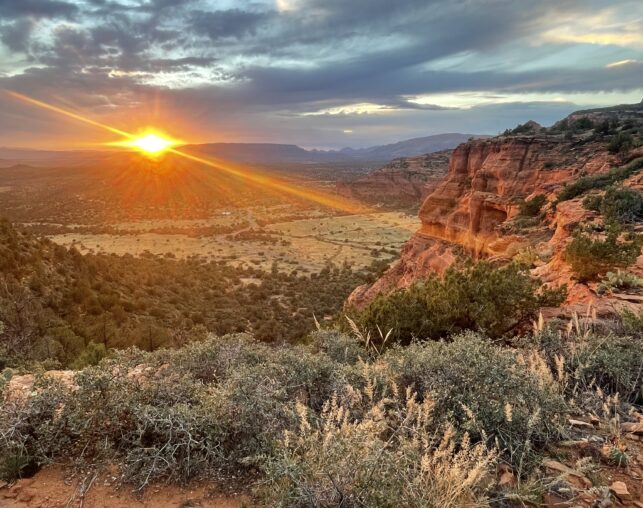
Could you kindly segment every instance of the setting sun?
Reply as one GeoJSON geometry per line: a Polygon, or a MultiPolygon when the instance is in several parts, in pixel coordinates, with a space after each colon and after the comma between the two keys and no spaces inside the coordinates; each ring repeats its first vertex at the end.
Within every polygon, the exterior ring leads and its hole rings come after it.
{"type": "Polygon", "coordinates": [[[167,139],[161,137],[154,134],[149,134],[137,139],[132,142],[132,146],[134,146],[145,152],[152,154],[156,154],[166,149],[174,144],[173,142],[167,139]]]}
{"type": "Polygon", "coordinates": [[[178,142],[169,138],[155,133],[149,132],[139,137],[133,137],[128,140],[109,144],[114,146],[118,146],[135,149],[147,155],[154,156],[158,155],[174,146],[178,144],[178,142]]]}

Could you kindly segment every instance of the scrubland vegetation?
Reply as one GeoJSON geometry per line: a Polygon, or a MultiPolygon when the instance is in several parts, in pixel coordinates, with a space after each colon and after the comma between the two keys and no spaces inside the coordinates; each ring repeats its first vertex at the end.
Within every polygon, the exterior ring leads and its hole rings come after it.
{"type": "Polygon", "coordinates": [[[588,234],[578,231],[571,242],[567,247],[565,253],[566,260],[569,264],[580,282],[599,280],[598,278],[618,268],[625,268],[631,265],[640,254],[642,238],[638,235],[634,236],[630,235],[625,239],[620,239],[620,230],[616,228],[610,228],[604,238],[594,238],[588,234]]]}
{"type": "Polygon", "coordinates": [[[145,352],[134,348],[118,352],[63,382],[41,375],[29,398],[10,394],[0,418],[0,474],[7,479],[31,472],[40,465],[63,458],[82,468],[117,464],[123,480],[140,489],[156,481],[187,481],[193,478],[235,479],[251,486],[255,495],[269,506],[481,506],[510,494],[494,488],[491,473],[498,464],[508,464],[525,483],[539,478],[538,463],[548,443],[566,436],[566,418],[580,407],[600,413],[608,395],[620,393],[619,402],[609,405],[608,416],[626,415],[627,403],[642,403],[643,394],[640,375],[643,359],[641,316],[632,316],[617,327],[618,334],[578,323],[567,333],[543,326],[506,346],[496,345],[483,333],[464,332],[444,341],[424,341],[379,351],[352,335],[329,329],[312,333],[304,346],[277,347],[264,344],[245,334],[214,337],[173,350],[145,352]]]}
{"type": "Polygon", "coordinates": [[[569,200],[579,196],[592,189],[603,189],[611,185],[616,184],[625,180],[643,168],[643,157],[639,157],[628,164],[624,166],[614,168],[607,172],[591,176],[587,176],[580,178],[572,183],[566,185],[558,195],[557,202],[569,200]]]}

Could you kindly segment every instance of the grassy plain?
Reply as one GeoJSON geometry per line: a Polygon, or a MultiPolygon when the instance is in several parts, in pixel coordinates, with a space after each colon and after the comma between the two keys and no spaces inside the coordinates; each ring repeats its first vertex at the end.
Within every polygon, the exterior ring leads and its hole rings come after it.
{"type": "Polygon", "coordinates": [[[72,231],[48,236],[56,243],[67,246],[74,246],[82,253],[104,253],[141,255],[147,252],[158,255],[166,255],[184,258],[195,256],[210,260],[227,260],[231,265],[271,270],[275,261],[281,271],[317,271],[331,262],[338,265],[346,262],[358,269],[370,265],[374,256],[386,258],[397,254],[401,246],[419,226],[418,218],[397,212],[384,212],[365,215],[352,215],[320,217],[316,215],[304,219],[290,220],[259,226],[252,210],[231,212],[202,220],[168,220],[131,222],[114,225],[118,230],[131,232],[136,234],[95,234],[72,231]],[[198,236],[183,234],[180,230],[217,225],[228,225],[245,222],[245,227],[231,233],[198,236]],[[148,231],[170,227],[174,233],[167,234],[148,231]]]}

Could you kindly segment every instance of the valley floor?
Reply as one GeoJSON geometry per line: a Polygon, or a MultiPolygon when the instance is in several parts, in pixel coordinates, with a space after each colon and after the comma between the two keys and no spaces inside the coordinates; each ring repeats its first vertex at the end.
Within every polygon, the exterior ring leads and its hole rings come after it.
{"type": "MultiPolygon", "coordinates": [[[[305,271],[318,271],[331,262],[338,266],[346,262],[357,268],[368,266],[373,260],[373,251],[381,251],[385,258],[398,253],[400,248],[420,226],[417,217],[397,212],[382,212],[363,215],[350,215],[310,218],[271,223],[260,229],[252,219],[246,222],[251,225],[231,233],[203,236],[191,236],[181,232],[189,228],[181,221],[163,221],[163,226],[175,228],[173,235],[149,231],[152,226],[145,227],[145,223],[128,223],[117,226],[123,234],[102,234],[72,231],[48,236],[54,242],[68,247],[74,246],[83,254],[88,252],[139,255],[146,252],[158,255],[170,254],[178,258],[196,256],[211,260],[226,260],[233,266],[259,268],[269,272],[274,262],[278,262],[282,271],[297,269],[305,271]]],[[[253,215],[248,210],[248,218],[253,215]]]]}

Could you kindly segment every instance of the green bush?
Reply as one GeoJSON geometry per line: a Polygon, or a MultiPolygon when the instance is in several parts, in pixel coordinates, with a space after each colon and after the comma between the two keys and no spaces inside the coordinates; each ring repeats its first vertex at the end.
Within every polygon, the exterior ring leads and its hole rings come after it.
{"type": "Polygon", "coordinates": [[[103,358],[107,356],[107,349],[104,344],[98,343],[90,342],[85,349],[72,364],[72,368],[77,369],[81,369],[88,366],[97,365],[103,358]]]}
{"type": "Polygon", "coordinates": [[[572,183],[566,184],[557,197],[557,202],[561,202],[575,198],[592,189],[601,189],[622,181],[628,178],[643,168],[643,157],[639,157],[627,165],[612,169],[606,173],[591,176],[587,176],[580,178],[572,183]]]}
{"type": "Polygon", "coordinates": [[[497,338],[508,332],[518,324],[534,316],[540,307],[558,305],[564,300],[566,288],[538,292],[539,281],[532,279],[527,270],[514,262],[498,269],[488,262],[467,265],[462,269],[450,267],[441,278],[433,274],[423,281],[414,284],[409,288],[378,297],[362,311],[351,313],[359,327],[367,330],[373,338],[378,337],[378,327],[386,334],[391,329],[391,342],[410,343],[413,338],[424,339],[438,339],[463,330],[480,330],[492,337],[497,338]]]}
{"type": "Polygon", "coordinates": [[[610,186],[603,196],[597,195],[592,195],[588,196],[583,200],[583,204],[586,209],[593,210],[601,213],[604,217],[607,223],[625,224],[637,222],[643,220],[643,194],[639,190],[627,187],[617,186],[610,186]]]}
{"type": "Polygon", "coordinates": [[[598,386],[606,393],[610,394],[619,393],[622,399],[638,404],[643,403],[643,343],[639,340],[634,340],[630,337],[602,336],[589,335],[569,357],[570,368],[576,381],[587,387],[594,385],[598,386]]]}
{"type": "Polygon", "coordinates": [[[633,263],[640,254],[641,246],[639,237],[629,241],[619,241],[619,230],[611,228],[604,239],[594,239],[585,233],[577,232],[565,251],[565,259],[570,265],[576,277],[582,282],[597,280],[608,272],[620,268],[625,268],[633,263]]]}
{"type": "Polygon", "coordinates": [[[600,210],[607,222],[626,223],[634,223],[643,220],[643,194],[639,190],[626,187],[617,187],[613,186],[608,188],[601,202],[600,210]]]}
{"type": "Polygon", "coordinates": [[[643,339],[643,310],[641,310],[637,313],[631,310],[627,309],[622,312],[621,317],[621,321],[623,328],[624,333],[628,335],[632,336],[639,340],[643,339]]]}
{"type": "Polygon", "coordinates": [[[322,330],[311,333],[310,337],[312,350],[316,352],[323,352],[333,360],[339,363],[352,365],[358,362],[361,358],[366,359],[368,354],[363,345],[352,335],[348,335],[337,330],[322,330]]]}
{"type": "Polygon", "coordinates": [[[534,197],[530,200],[524,201],[520,204],[519,211],[519,215],[525,217],[535,217],[539,215],[543,206],[548,201],[545,195],[540,194],[534,197]]]}
{"type": "Polygon", "coordinates": [[[633,139],[631,135],[626,133],[619,133],[613,136],[608,145],[608,151],[613,154],[622,153],[627,153],[633,146],[633,139]]]}
{"type": "Polygon", "coordinates": [[[572,128],[576,130],[585,130],[592,129],[594,128],[594,124],[593,120],[587,117],[582,117],[572,122],[572,128]]]}
{"type": "Polygon", "coordinates": [[[629,272],[619,270],[616,272],[608,272],[597,288],[598,295],[614,291],[615,290],[637,290],[643,287],[643,279],[629,272]]]}
{"type": "Polygon", "coordinates": [[[597,212],[600,212],[603,199],[602,195],[596,194],[592,194],[587,196],[583,199],[583,205],[585,209],[590,210],[597,212]]]}

